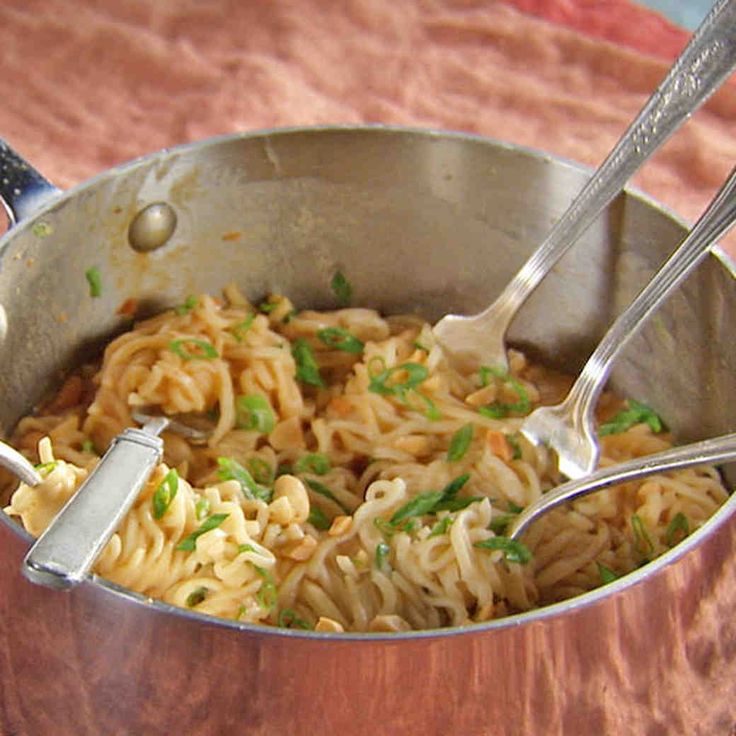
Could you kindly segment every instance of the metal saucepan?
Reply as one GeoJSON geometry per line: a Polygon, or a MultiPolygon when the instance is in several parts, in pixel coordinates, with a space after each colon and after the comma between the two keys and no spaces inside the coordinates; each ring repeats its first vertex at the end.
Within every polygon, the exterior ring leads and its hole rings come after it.
{"type": "MultiPolygon", "coordinates": [[[[733,728],[736,681],[736,499],[731,498],[707,524],[666,555],[630,576],[571,601],[471,628],[392,635],[334,635],[267,629],[216,620],[145,599],[95,577],[67,594],[31,585],[19,572],[31,538],[7,518],[0,519],[4,563],[0,568],[0,732],[23,734],[167,734],[183,729],[188,733],[465,734],[726,734],[733,728]]],[[[127,298],[138,298],[145,311],[155,312],[199,291],[216,292],[234,278],[252,300],[274,290],[290,295],[299,306],[334,307],[328,280],[339,266],[353,283],[356,303],[391,313],[416,310],[433,321],[446,312],[473,313],[499,292],[585,181],[585,170],[536,152],[471,136],[371,127],[281,130],[207,141],[148,156],[62,194],[27,167],[9,205],[21,219],[0,243],[0,428],[6,432],[82,357],[127,324],[115,311],[127,298]],[[130,247],[129,230],[140,210],[157,201],[173,208],[177,227],[164,247],[141,252],[130,247]],[[98,268],[104,285],[100,298],[90,298],[84,271],[98,268]]],[[[612,374],[613,387],[656,408],[683,443],[733,431],[736,412],[736,296],[732,262],[717,249],[629,346],[612,374]]],[[[629,302],[683,236],[683,225],[648,199],[629,192],[619,197],[532,296],[511,327],[510,340],[552,365],[576,372],[612,320],[629,302]]],[[[147,244],[164,239],[174,219],[163,217],[147,244]]]]}

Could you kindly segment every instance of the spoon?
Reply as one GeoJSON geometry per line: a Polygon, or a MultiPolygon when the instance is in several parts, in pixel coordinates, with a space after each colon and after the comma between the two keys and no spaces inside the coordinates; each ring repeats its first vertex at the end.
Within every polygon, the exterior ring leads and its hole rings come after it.
{"type": "Polygon", "coordinates": [[[649,456],[641,457],[600,470],[583,479],[570,481],[544,494],[535,502],[523,510],[510,525],[508,535],[511,539],[519,539],[533,522],[553,508],[610,486],[646,477],[661,472],[705,464],[726,462],[736,459],[736,432],[719,437],[684,446],[676,447],[649,456]]]}
{"type": "Polygon", "coordinates": [[[614,198],[628,180],[666,139],[710,96],[736,65],[736,0],[719,0],[705,18],[676,62],[619,141],[554,226],[546,238],[492,304],[481,313],[472,316],[446,315],[434,327],[434,334],[453,360],[462,364],[469,370],[477,370],[481,363],[508,369],[504,335],[517,311],[552,267],[614,198]]]}
{"type": "Polygon", "coordinates": [[[85,579],[94,563],[128,511],[163,455],[163,442],[158,435],[170,424],[166,417],[153,417],[141,429],[129,428],[116,437],[105,454],[88,477],[30,549],[23,561],[22,573],[32,582],[59,589],[68,589],[85,579]]]}
{"type": "Polygon", "coordinates": [[[9,445],[0,441],[0,466],[4,467],[15,475],[23,482],[30,486],[36,486],[42,482],[42,478],[30,461],[18,451],[9,445]]]}
{"type": "Polygon", "coordinates": [[[595,431],[593,413],[599,395],[611,371],[614,359],[648,318],[665,299],[694,269],[705,256],[710,248],[736,221],[736,167],[691,231],[665,263],[624,312],[619,315],[585,365],[566,398],[559,405],[539,407],[526,418],[520,430],[533,444],[549,444],[558,454],[560,472],[570,478],[579,478],[592,472],[597,466],[600,450],[595,431]]]}

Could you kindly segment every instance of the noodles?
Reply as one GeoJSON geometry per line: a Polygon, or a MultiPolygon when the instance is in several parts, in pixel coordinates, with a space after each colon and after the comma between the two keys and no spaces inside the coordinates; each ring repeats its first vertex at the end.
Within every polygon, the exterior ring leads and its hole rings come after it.
{"type": "MultiPolygon", "coordinates": [[[[208,418],[212,432],[207,446],[194,446],[172,432],[165,433],[164,459],[96,563],[97,574],[143,594],[207,614],[261,624],[332,631],[393,631],[466,625],[525,610],[589,590],[656,557],[703,523],[728,496],[713,468],[687,469],[601,491],[550,513],[531,528],[521,548],[503,535],[510,518],[560,481],[552,454],[529,445],[517,431],[524,417],[537,402],[556,402],[570,383],[511,352],[509,375],[490,367],[465,375],[448,364],[428,325],[415,317],[382,317],[369,309],[295,312],[288,299],[274,295],[256,310],[231,286],[224,303],[207,295],[139,324],[107,346],[101,366],[80,368],[47,407],[19,423],[14,441],[26,454],[41,461],[42,485],[18,487],[6,511],[37,536],[85,478],[113,437],[133,423],[131,412],[140,407],[169,414],[197,414],[208,418]]],[[[602,437],[603,465],[670,447],[669,437],[644,422],[602,437]]],[[[601,401],[599,420],[609,420],[623,405],[608,395],[601,401]]]]}

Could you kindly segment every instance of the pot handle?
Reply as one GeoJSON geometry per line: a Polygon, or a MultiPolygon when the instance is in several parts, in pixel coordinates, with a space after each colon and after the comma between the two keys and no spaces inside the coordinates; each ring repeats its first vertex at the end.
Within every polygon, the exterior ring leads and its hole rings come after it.
{"type": "Polygon", "coordinates": [[[4,141],[0,137],[0,199],[7,213],[11,227],[21,221],[29,217],[48,201],[61,194],[61,190],[54,186],[4,141]]]}

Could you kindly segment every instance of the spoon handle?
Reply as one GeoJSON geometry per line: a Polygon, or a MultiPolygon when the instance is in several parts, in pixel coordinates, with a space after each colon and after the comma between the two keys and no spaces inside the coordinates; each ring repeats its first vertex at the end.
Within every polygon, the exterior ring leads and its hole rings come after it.
{"type": "Polygon", "coordinates": [[[512,539],[519,539],[533,522],[546,512],[558,506],[611,486],[646,477],[661,472],[708,464],[718,464],[736,459],[736,433],[733,433],[691,444],[674,448],[655,454],[638,458],[600,470],[582,479],[570,481],[546,493],[520,513],[511,524],[509,535],[512,539]]]}
{"type": "Polygon", "coordinates": [[[721,236],[736,222],[736,166],[725,183],[682,243],[629,306],[614,322],[585,365],[564,403],[587,424],[592,424],[592,413],[599,395],[611,371],[615,358],[648,318],[677,286],[689,275],[721,236]]]}
{"type": "Polygon", "coordinates": [[[157,428],[126,429],[118,436],[90,475],[31,548],[23,561],[22,572],[32,582],[59,589],[68,589],[84,580],[98,556],[117,528],[163,455],[163,442],[155,433],[157,428]]]}
{"type": "Polygon", "coordinates": [[[736,64],[736,0],[719,0],[694,33],[689,43],[652,96],[598,169],[554,226],[545,240],[529,259],[485,313],[494,313],[508,325],[518,309],[552,267],[618,193],[626,182],[652,154],[717,88],[731,72],[736,64]]]}

